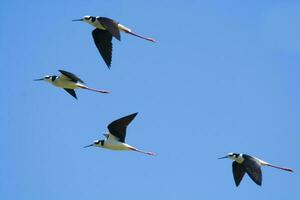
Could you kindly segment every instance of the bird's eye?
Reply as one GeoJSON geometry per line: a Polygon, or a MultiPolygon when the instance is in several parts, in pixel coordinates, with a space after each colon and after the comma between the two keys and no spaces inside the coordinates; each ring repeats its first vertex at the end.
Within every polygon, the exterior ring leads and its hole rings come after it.
{"type": "Polygon", "coordinates": [[[89,16],[84,17],[85,20],[88,20],[92,17],[89,16]]]}

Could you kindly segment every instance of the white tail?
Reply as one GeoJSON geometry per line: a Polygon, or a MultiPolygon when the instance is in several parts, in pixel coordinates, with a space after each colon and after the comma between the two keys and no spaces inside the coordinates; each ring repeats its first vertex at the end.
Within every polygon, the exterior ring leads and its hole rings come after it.
{"type": "Polygon", "coordinates": [[[273,165],[272,165],[268,163],[268,164],[265,165],[268,166],[278,169],[290,172],[294,172],[292,169],[288,168],[281,167],[273,165]]]}

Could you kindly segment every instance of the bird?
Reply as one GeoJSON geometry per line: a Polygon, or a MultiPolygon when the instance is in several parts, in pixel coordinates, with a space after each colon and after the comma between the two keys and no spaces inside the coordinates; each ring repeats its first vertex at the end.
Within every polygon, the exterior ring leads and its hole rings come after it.
{"type": "Polygon", "coordinates": [[[112,37],[114,37],[118,40],[121,41],[121,37],[120,33],[121,31],[143,39],[148,40],[146,41],[156,42],[155,39],[147,37],[142,36],[133,32],[128,28],[112,19],[106,17],[92,16],[84,16],[84,17],[80,19],[75,19],[71,21],[82,21],[87,23],[95,27],[95,28],[92,32],[92,37],[93,35],[94,42],[100,54],[104,60],[108,68],[112,67],[111,66],[112,54],[112,37]]]}
{"type": "Polygon", "coordinates": [[[232,170],[236,186],[238,187],[245,173],[246,172],[255,183],[260,186],[262,185],[262,175],[261,166],[267,166],[271,167],[290,172],[293,172],[293,170],[289,168],[286,168],[273,165],[267,162],[252,156],[246,154],[236,153],[229,153],[225,156],[218,159],[221,159],[228,158],[234,161],[232,164],[232,170]]]}
{"type": "Polygon", "coordinates": [[[62,88],[76,99],[77,99],[77,96],[75,92],[75,89],[82,88],[80,89],[85,89],[101,93],[109,93],[109,91],[104,90],[100,90],[88,87],[88,86],[84,84],[84,83],[79,77],[74,74],[73,73],[62,70],[57,70],[62,74],[58,76],[56,75],[46,75],[42,78],[33,80],[36,81],[45,81],[57,87],[62,88]]]}
{"type": "Polygon", "coordinates": [[[137,149],[137,148],[125,143],[126,131],[127,127],[136,116],[138,114],[137,112],[124,117],[123,117],[112,122],[107,126],[108,130],[108,132],[104,134],[105,138],[104,140],[96,140],[91,144],[83,147],[85,148],[94,146],[95,147],[99,147],[108,149],[113,150],[126,150],[133,151],[153,156],[157,154],[153,152],[147,152],[137,149]]]}

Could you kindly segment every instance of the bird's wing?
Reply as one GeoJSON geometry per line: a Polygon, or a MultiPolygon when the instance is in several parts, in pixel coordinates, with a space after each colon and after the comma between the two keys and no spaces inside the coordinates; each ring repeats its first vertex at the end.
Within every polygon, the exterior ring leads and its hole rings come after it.
{"type": "Polygon", "coordinates": [[[138,113],[133,113],[133,114],[123,117],[112,122],[108,125],[108,129],[111,135],[112,135],[118,138],[120,142],[125,142],[126,133],[126,129],[127,127],[130,123],[135,117],[138,113]]]}
{"type": "Polygon", "coordinates": [[[79,82],[84,83],[81,79],[74,74],[63,70],[58,70],[62,75],[60,77],[61,79],[70,80],[74,82],[79,82]]]}
{"type": "Polygon", "coordinates": [[[245,173],[245,170],[242,164],[240,164],[235,161],[232,164],[232,168],[234,179],[236,186],[240,186],[239,185],[245,173]]]}
{"type": "Polygon", "coordinates": [[[118,40],[120,41],[121,39],[120,32],[118,27],[118,23],[115,21],[111,19],[104,17],[98,17],[97,19],[102,26],[118,40]]]}
{"type": "Polygon", "coordinates": [[[75,90],[71,89],[68,89],[64,88],[64,90],[74,97],[76,100],[77,98],[77,94],[76,96],[75,90]]]}
{"type": "Polygon", "coordinates": [[[94,29],[92,32],[92,37],[93,35],[94,42],[97,48],[105,62],[109,69],[111,65],[112,53],[112,35],[107,31],[106,30],[94,29]]]}
{"type": "Polygon", "coordinates": [[[262,183],[262,173],[260,163],[254,158],[250,156],[247,156],[242,164],[245,169],[247,173],[250,177],[256,184],[261,185],[262,183]]]}

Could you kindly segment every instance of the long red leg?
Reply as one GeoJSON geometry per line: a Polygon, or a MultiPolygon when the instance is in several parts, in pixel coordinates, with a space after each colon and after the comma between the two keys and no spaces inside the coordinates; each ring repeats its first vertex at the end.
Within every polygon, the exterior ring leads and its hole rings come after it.
{"type": "Polygon", "coordinates": [[[80,86],[81,88],[86,89],[88,90],[97,92],[102,93],[106,93],[106,94],[111,92],[104,90],[100,90],[92,88],[85,86],[80,86]]]}
{"type": "Polygon", "coordinates": [[[154,156],[157,154],[153,152],[147,152],[134,148],[128,148],[133,151],[134,151],[145,154],[149,155],[154,156]]]}
{"type": "Polygon", "coordinates": [[[294,172],[292,169],[288,168],[281,167],[269,164],[266,165],[268,166],[282,170],[292,172],[294,172]]]}
{"type": "Polygon", "coordinates": [[[155,43],[156,41],[156,40],[152,38],[146,37],[140,35],[129,31],[124,31],[127,33],[140,38],[150,41],[155,43]]]}

